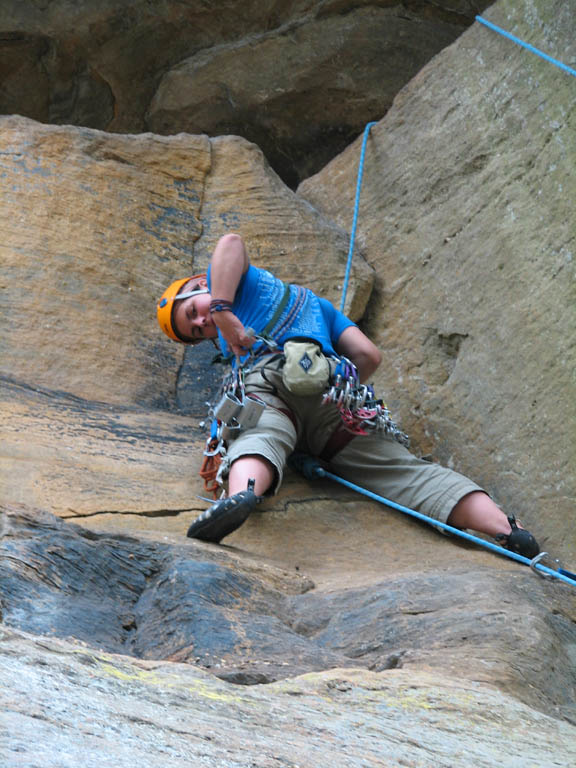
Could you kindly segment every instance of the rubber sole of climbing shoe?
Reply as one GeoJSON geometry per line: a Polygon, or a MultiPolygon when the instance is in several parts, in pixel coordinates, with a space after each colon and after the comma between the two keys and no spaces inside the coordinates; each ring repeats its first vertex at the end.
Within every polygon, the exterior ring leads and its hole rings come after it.
{"type": "Polygon", "coordinates": [[[230,534],[244,523],[260,499],[250,490],[246,490],[224,499],[218,501],[196,519],[190,526],[187,532],[187,537],[218,544],[222,539],[230,534]]]}

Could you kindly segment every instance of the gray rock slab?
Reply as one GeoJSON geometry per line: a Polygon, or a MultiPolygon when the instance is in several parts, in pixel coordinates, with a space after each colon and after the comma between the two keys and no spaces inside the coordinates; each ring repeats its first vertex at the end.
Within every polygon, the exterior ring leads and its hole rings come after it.
{"type": "Polygon", "coordinates": [[[385,114],[399,90],[437,53],[455,39],[470,21],[466,14],[449,13],[445,3],[430,5],[424,13],[417,5],[410,8],[398,3],[368,4],[339,3],[340,7],[324,3],[320,12],[275,29],[200,51],[169,70],[162,78],[146,113],[147,128],[160,134],[181,132],[240,135],[259,145],[274,168],[287,183],[292,185],[318,171],[353,140],[368,121],[385,114]]]}
{"type": "Polygon", "coordinates": [[[329,592],[317,591],[304,575],[258,566],[228,554],[225,548],[184,540],[178,544],[91,532],[46,513],[18,508],[3,509],[0,573],[3,623],[27,632],[80,640],[95,648],[150,659],[184,662],[210,670],[219,677],[241,684],[265,683],[309,672],[345,666],[366,667],[378,671],[394,668],[431,669],[496,686],[555,716],[576,718],[576,679],[573,656],[576,648],[575,599],[571,587],[544,582],[525,569],[510,571],[451,569],[447,572],[412,573],[389,578],[366,587],[329,592]]]}
{"type": "Polygon", "coordinates": [[[101,768],[109,765],[118,768],[183,768],[190,765],[217,768],[385,768],[395,764],[422,768],[494,768],[531,768],[535,765],[568,766],[576,761],[575,727],[527,707],[510,696],[474,682],[463,682],[440,674],[399,669],[380,673],[347,669],[311,674],[280,683],[238,688],[188,665],[141,661],[95,651],[80,644],[53,638],[34,637],[3,626],[0,630],[0,704],[2,711],[0,751],[4,768],[101,768]]]}
{"type": "Polygon", "coordinates": [[[263,568],[258,574],[229,559],[221,549],[211,548],[205,557],[201,547],[184,539],[180,547],[123,536],[107,537],[64,522],[47,513],[6,508],[3,512],[2,545],[0,555],[0,586],[4,622],[36,634],[73,637],[98,648],[145,658],[185,661],[213,670],[217,675],[245,683],[264,682],[309,671],[341,666],[346,657],[314,643],[291,628],[288,596],[291,590],[311,588],[311,582],[294,573],[287,592],[272,585],[263,568]]]}

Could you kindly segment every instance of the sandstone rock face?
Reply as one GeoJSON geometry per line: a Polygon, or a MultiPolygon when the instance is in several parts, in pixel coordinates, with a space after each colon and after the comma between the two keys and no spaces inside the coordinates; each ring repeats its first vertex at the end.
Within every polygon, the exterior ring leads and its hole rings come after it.
{"type": "MultiPolygon", "coordinates": [[[[575,345],[574,239],[576,231],[570,158],[576,157],[573,100],[574,78],[478,24],[425,68],[396,98],[393,108],[371,132],[367,151],[357,243],[378,274],[378,287],[370,306],[366,330],[386,353],[377,378],[418,448],[476,478],[507,508],[516,512],[544,540],[573,558],[576,550],[572,521],[576,493],[575,452],[575,345]]],[[[491,9],[487,18],[569,64],[576,54],[573,20],[565,3],[502,1],[491,9]]],[[[315,177],[302,184],[300,194],[342,226],[353,201],[359,148],[358,142],[315,177]]]]}
{"type": "Polygon", "coordinates": [[[3,621],[5,625],[37,634],[73,638],[103,650],[149,659],[185,662],[199,666],[230,682],[246,684],[267,683],[307,672],[357,666],[379,672],[400,668],[417,671],[432,670],[498,686],[540,710],[576,720],[576,680],[571,655],[576,644],[576,632],[568,592],[550,584],[534,591],[531,572],[454,569],[449,573],[413,573],[354,589],[342,587],[328,594],[314,589],[313,582],[295,571],[289,572],[236,557],[224,548],[181,539],[179,544],[90,532],[63,522],[49,514],[5,507],[0,564],[3,621]]]}
{"type": "MultiPolygon", "coordinates": [[[[124,406],[112,406],[8,380],[2,380],[0,392],[3,452],[0,466],[2,499],[49,510],[62,517],[91,519],[100,515],[117,515],[142,527],[147,519],[160,518],[164,531],[172,519],[186,512],[190,515],[197,514],[207,506],[195,497],[203,491],[197,474],[205,437],[198,427],[198,419],[184,415],[124,406]]],[[[177,528],[183,533],[184,523],[180,521],[177,528]]]]}
{"type": "Polygon", "coordinates": [[[234,133],[261,144],[276,169],[290,182],[319,169],[360,131],[365,120],[382,116],[397,91],[420,67],[471,23],[475,13],[489,3],[484,0],[448,0],[402,3],[392,0],[367,3],[363,0],[265,0],[226,0],[215,5],[197,0],[165,0],[159,5],[143,0],[83,0],[71,4],[65,0],[34,4],[8,0],[0,8],[0,113],[16,113],[48,123],[72,124],[118,132],[137,133],[149,126],[164,133],[234,133]],[[192,89],[188,75],[183,77],[183,69],[196,72],[192,89]],[[342,101],[352,97],[353,109],[342,101]]]}
{"type": "Polygon", "coordinates": [[[154,324],[154,300],[178,273],[190,269],[194,243],[201,231],[200,213],[202,184],[210,166],[210,146],[207,137],[180,136],[169,139],[150,136],[135,140],[91,130],[48,127],[20,118],[3,118],[0,124],[2,151],[2,194],[6,223],[2,244],[3,278],[10,287],[8,302],[2,305],[3,324],[8,330],[2,340],[2,372],[27,383],[62,390],[85,398],[126,404],[141,402],[160,404],[168,399],[171,388],[170,377],[155,374],[150,361],[156,356],[157,373],[176,364],[180,350],[161,345],[154,324]]]}

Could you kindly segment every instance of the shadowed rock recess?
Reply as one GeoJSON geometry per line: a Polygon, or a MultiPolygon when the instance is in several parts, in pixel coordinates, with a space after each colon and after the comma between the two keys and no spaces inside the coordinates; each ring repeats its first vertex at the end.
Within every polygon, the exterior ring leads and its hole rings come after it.
{"type": "Polygon", "coordinates": [[[236,134],[260,145],[276,171],[292,186],[316,171],[348,145],[368,120],[381,118],[400,88],[428,61],[472,23],[475,13],[488,5],[487,0],[379,0],[373,3],[360,0],[229,0],[212,4],[203,0],[166,0],[152,4],[146,0],[81,0],[72,4],[65,0],[38,3],[4,0],[0,8],[0,114],[16,113],[47,123],[76,125],[123,133],[136,133],[147,129],[164,134],[187,133],[236,134]]]}
{"type": "MultiPolygon", "coordinates": [[[[0,319],[0,765],[4,768],[390,768],[527,768],[576,765],[576,590],[343,489],[328,480],[307,482],[288,471],[284,486],[219,547],[186,539],[185,530],[208,503],[198,471],[206,434],[201,424],[223,371],[210,363],[215,349],[184,349],[159,334],[154,303],[171,280],[205,270],[218,237],[232,230],[243,234],[252,261],[339,304],[346,264],[361,142],[348,143],[370,118],[379,120],[368,140],[357,241],[345,308],[385,353],[375,383],[419,452],[470,475],[533,531],[547,552],[575,572],[576,433],[574,243],[575,79],[471,20],[489,4],[470,0],[294,0],[290,2],[94,0],[23,3],[11,0],[0,7],[0,136],[0,319]]],[[[560,0],[500,0],[484,12],[490,20],[575,67],[576,31],[570,5],[560,0]]]]}

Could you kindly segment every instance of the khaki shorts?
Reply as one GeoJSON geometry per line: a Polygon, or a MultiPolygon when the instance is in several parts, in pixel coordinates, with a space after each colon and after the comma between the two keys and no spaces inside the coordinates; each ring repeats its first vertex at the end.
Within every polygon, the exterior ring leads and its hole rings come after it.
{"type": "MultiPolygon", "coordinates": [[[[329,461],[321,462],[328,470],[374,493],[440,521],[445,522],[456,503],[468,493],[484,490],[461,474],[437,464],[418,459],[396,441],[382,432],[375,431],[365,435],[357,435],[329,461]]],[[[285,466],[289,456],[295,449],[318,457],[341,422],[337,408],[332,404],[322,404],[322,396],[297,397],[285,389],[276,365],[264,362],[252,369],[246,378],[246,391],[257,395],[268,403],[256,427],[241,433],[231,444],[220,468],[219,479],[224,484],[232,462],[243,456],[256,455],[266,458],[276,469],[276,483],[270,493],[276,493],[281,485],[285,466]]]]}

